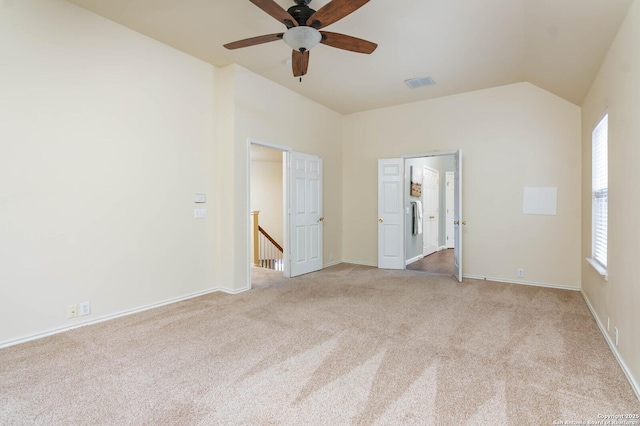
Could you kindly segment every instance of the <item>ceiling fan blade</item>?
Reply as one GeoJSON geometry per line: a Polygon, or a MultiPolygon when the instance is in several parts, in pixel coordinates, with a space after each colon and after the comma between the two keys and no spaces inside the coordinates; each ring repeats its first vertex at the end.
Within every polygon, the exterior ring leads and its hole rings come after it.
{"type": "Polygon", "coordinates": [[[298,26],[297,21],[284,9],[273,0],[249,0],[254,4],[259,7],[259,8],[285,25],[289,28],[294,26],[298,26]]]}
{"type": "Polygon", "coordinates": [[[272,34],[259,36],[228,43],[222,46],[228,49],[235,49],[252,46],[269,42],[280,40],[282,39],[283,33],[272,34]]]}
{"type": "Polygon", "coordinates": [[[309,63],[309,50],[302,53],[296,50],[293,50],[292,59],[292,65],[293,73],[294,77],[301,77],[307,74],[307,71],[309,63]]]}
{"type": "Polygon", "coordinates": [[[309,26],[319,29],[327,26],[343,18],[356,10],[365,4],[370,0],[333,0],[321,8],[309,18],[306,23],[309,26]]]}
{"type": "Polygon", "coordinates": [[[321,31],[322,38],[321,43],[332,47],[359,53],[370,54],[376,49],[378,45],[369,41],[346,35],[338,33],[329,32],[325,31],[321,31]]]}

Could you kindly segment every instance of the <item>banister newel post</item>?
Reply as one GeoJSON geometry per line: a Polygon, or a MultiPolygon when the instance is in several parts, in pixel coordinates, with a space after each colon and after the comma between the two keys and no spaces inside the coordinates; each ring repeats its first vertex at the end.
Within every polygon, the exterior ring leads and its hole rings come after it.
{"type": "Polygon", "coordinates": [[[258,217],[260,211],[256,210],[251,211],[252,233],[252,261],[255,266],[259,266],[259,221],[258,217]]]}

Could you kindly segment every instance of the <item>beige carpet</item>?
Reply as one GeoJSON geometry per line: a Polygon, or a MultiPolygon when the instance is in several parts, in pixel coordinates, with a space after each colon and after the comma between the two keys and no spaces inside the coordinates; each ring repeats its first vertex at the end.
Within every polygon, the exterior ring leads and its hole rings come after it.
{"type": "Polygon", "coordinates": [[[314,424],[331,425],[354,424],[518,424],[551,425],[554,420],[597,420],[599,414],[640,413],[640,405],[578,292],[469,280],[461,284],[446,276],[434,276],[412,271],[398,272],[345,264],[294,279],[284,280],[280,273],[253,269],[257,288],[239,295],[213,294],[6,349],[0,351],[0,425],[39,424],[314,424]]]}

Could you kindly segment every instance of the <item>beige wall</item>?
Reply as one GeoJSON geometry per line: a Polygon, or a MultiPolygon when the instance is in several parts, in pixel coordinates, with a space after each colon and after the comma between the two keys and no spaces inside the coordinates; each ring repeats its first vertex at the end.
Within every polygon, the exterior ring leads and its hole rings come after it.
{"type": "Polygon", "coordinates": [[[259,225],[267,232],[282,246],[283,242],[283,172],[282,161],[251,161],[251,203],[250,210],[259,210],[259,225]]]}
{"type": "Polygon", "coordinates": [[[517,281],[517,268],[526,269],[523,281],[573,288],[580,288],[580,179],[581,167],[580,144],[580,108],[528,83],[517,84],[346,116],[344,156],[344,207],[343,260],[375,265],[377,261],[377,158],[389,158],[438,150],[463,149],[463,218],[468,224],[463,230],[463,269],[465,275],[517,281]],[[524,186],[558,186],[558,216],[532,216],[522,214],[523,190],[524,186]]]}
{"type": "Polygon", "coordinates": [[[216,219],[213,166],[215,70],[212,66],[60,0],[25,0],[0,3],[0,94],[0,301],[0,343],[208,290],[217,287],[212,265],[214,226],[216,219]],[[193,220],[194,195],[197,191],[209,195],[207,220],[193,220]],[[86,301],[92,303],[92,315],[71,320],[66,318],[66,306],[86,301]]]}
{"type": "Polygon", "coordinates": [[[640,295],[638,254],[640,249],[640,197],[638,186],[640,179],[640,43],[640,2],[635,0],[584,102],[582,113],[582,145],[583,149],[582,202],[583,225],[582,230],[582,287],[600,322],[606,329],[608,317],[610,321],[609,337],[614,340],[614,326],[619,329],[619,355],[632,375],[636,385],[636,391],[640,391],[640,310],[638,306],[640,295]],[[591,132],[596,123],[607,110],[609,114],[609,178],[608,283],[584,259],[591,256],[591,132]]]}
{"type": "Polygon", "coordinates": [[[328,264],[331,253],[337,259],[341,259],[342,207],[342,143],[343,116],[300,95],[236,65],[231,65],[220,72],[230,77],[226,87],[233,86],[234,99],[233,110],[234,121],[233,138],[228,134],[219,141],[221,153],[220,172],[224,180],[224,186],[221,192],[221,213],[223,217],[220,232],[222,246],[220,270],[221,286],[231,292],[240,291],[248,287],[248,214],[251,207],[247,196],[248,184],[248,139],[288,147],[296,151],[317,155],[323,157],[324,177],[323,188],[324,210],[324,262],[328,264]]]}

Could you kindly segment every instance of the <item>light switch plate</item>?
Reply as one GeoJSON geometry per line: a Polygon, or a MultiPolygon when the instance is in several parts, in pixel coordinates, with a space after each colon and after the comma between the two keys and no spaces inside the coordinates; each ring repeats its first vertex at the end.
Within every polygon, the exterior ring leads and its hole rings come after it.
{"type": "Polygon", "coordinates": [[[194,218],[198,219],[202,219],[206,218],[207,209],[194,209],[194,218]]]}
{"type": "Polygon", "coordinates": [[[205,203],[206,201],[206,194],[196,193],[195,196],[195,203],[205,203]]]}

